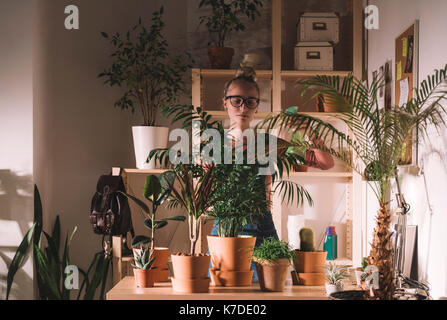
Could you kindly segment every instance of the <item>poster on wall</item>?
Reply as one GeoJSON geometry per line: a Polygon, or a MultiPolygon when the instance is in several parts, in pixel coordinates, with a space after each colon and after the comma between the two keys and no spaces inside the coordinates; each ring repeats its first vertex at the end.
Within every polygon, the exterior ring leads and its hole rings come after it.
{"type": "MultiPolygon", "coordinates": [[[[409,101],[413,98],[413,91],[418,87],[418,46],[419,22],[417,19],[415,22],[395,39],[395,105],[401,106],[409,101]]],[[[417,130],[414,130],[406,140],[399,163],[401,165],[417,165],[417,143],[418,139],[417,134],[417,130]]]]}

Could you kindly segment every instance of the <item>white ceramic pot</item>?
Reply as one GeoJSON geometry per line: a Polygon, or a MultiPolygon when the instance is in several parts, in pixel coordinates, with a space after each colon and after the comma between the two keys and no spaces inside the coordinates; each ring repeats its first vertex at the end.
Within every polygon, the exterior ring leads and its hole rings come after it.
{"type": "Polygon", "coordinates": [[[255,69],[258,67],[262,59],[261,55],[254,53],[248,53],[244,55],[244,58],[241,64],[243,66],[251,67],[255,69]]]}
{"type": "Polygon", "coordinates": [[[331,284],[327,283],[325,284],[326,290],[328,296],[333,293],[336,292],[342,291],[343,289],[343,284],[344,283],[340,282],[336,284],[331,284]]]}
{"type": "MultiPolygon", "coordinates": [[[[148,163],[146,163],[146,160],[149,155],[150,151],[157,148],[166,148],[168,142],[169,128],[165,127],[145,126],[133,126],[132,129],[136,162],[136,167],[139,169],[152,169],[156,168],[154,158],[148,163]]],[[[157,168],[159,165],[157,162],[157,168]]]]}

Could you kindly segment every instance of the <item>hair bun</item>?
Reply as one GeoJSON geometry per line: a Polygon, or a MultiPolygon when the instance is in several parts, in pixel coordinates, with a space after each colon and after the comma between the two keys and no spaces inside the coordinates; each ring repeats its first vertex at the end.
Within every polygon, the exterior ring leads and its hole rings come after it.
{"type": "Polygon", "coordinates": [[[256,74],[255,70],[251,67],[247,66],[241,66],[241,67],[237,69],[235,77],[238,78],[243,78],[246,80],[256,82],[257,80],[256,74]]]}

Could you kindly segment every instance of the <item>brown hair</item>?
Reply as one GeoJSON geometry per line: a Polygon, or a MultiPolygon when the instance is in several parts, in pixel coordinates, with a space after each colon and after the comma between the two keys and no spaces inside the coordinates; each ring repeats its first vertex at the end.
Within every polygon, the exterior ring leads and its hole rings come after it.
{"type": "Polygon", "coordinates": [[[243,82],[246,83],[253,85],[256,89],[258,93],[258,97],[260,95],[260,91],[259,87],[257,83],[257,79],[255,70],[251,67],[240,67],[236,72],[236,74],[234,78],[233,78],[225,84],[224,93],[224,97],[226,97],[227,93],[227,92],[232,84],[235,84],[243,82]]]}

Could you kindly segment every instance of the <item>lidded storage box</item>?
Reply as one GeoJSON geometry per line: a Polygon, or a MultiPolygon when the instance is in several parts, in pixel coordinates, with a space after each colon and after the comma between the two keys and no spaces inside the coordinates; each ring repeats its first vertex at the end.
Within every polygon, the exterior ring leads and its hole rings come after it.
{"type": "Polygon", "coordinates": [[[299,42],[295,48],[295,70],[333,70],[333,48],[330,42],[299,42]]]}
{"type": "Polygon", "coordinates": [[[309,12],[301,15],[299,23],[298,42],[309,41],[315,42],[316,41],[327,41],[336,44],[339,42],[339,18],[337,14],[332,12],[309,12]]]}

